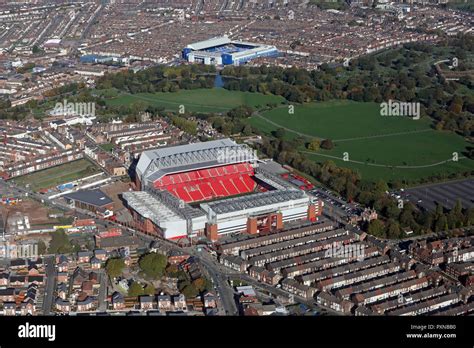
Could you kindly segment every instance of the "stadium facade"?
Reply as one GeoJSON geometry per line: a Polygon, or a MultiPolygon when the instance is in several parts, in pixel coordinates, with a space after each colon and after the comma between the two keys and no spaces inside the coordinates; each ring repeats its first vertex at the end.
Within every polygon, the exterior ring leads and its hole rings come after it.
{"type": "Polygon", "coordinates": [[[205,236],[214,242],[226,234],[243,233],[253,234],[275,230],[283,229],[287,222],[298,220],[316,221],[322,212],[322,204],[318,201],[313,201],[306,193],[279,177],[260,168],[256,154],[248,146],[236,143],[230,139],[222,139],[212,141],[164,148],[146,151],[142,154],[136,168],[137,187],[142,191],[124,192],[122,196],[132,214],[136,227],[148,234],[159,235],[168,239],[175,239],[205,236]]]}
{"type": "Polygon", "coordinates": [[[240,65],[257,58],[264,57],[275,57],[280,54],[275,46],[238,41],[232,40],[226,36],[222,36],[190,44],[182,50],[182,58],[191,63],[201,63],[207,65],[240,65]]]}

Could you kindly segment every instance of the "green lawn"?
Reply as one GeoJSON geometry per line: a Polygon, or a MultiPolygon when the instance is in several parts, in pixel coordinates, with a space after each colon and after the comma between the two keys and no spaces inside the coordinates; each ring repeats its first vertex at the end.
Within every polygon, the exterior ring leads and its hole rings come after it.
{"type": "Polygon", "coordinates": [[[363,178],[372,180],[380,178],[387,180],[417,179],[443,173],[448,174],[460,171],[474,170],[474,161],[464,158],[462,153],[468,144],[463,138],[453,133],[431,130],[428,119],[414,120],[402,117],[384,117],[379,114],[379,105],[374,103],[361,103],[340,101],[296,106],[294,115],[289,115],[287,108],[274,109],[263,114],[263,119],[256,116],[251,119],[252,125],[268,133],[275,130],[278,126],[287,128],[286,137],[290,138],[305,135],[309,141],[311,137],[332,139],[336,145],[331,151],[321,150],[314,154],[302,149],[308,157],[317,161],[333,160],[337,165],[351,168],[360,172],[363,178]],[[457,152],[460,158],[458,162],[441,162],[451,160],[453,152],[457,152]],[[343,161],[344,152],[348,154],[350,161],[343,161]]]}
{"type": "MultiPolygon", "coordinates": [[[[334,141],[349,139],[356,137],[369,137],[390,134],[416,131],[429,129],[429,121],[424,119],[414,120],[403,117],[398,117],[380,116],[380,108],[379,104],[373,103],[361,103],[346,101],[333,101],[321,103],[313,103],[302,106],[295,106],[294,114],[289,114],[289,108],[283,107],[268,111],[262,114],[263,117],[279,125],[310,137],[330,138],[334,141]]],[[[268,131],[278,128],[261,119],[255,122],[255,116],[252,121],[257,127],[263,123],[267,123],[263,130],[268,131]]]]}
{"type": "Polygon", "coordinates": [[[13,179],[18,184],[23,185],[30,184],[31,188],[36,191],[45,188],[49,188],[85,177],[100,172],[99,168],[91,162],[85,159],[81,159],[76,161],[53,167],[30,174],[13,179]]]}
{"type": "Polygon", "coordinates": [[[104,150],[104,151],[111,152],[112,149],[114,149],[115,145],[111,143],[103,143],[105,144],[101,144],[98,146],[104,150]]]}
{"type": "Polygon", "coordinates": [[[212,89],[181,90],[174,93],[144,93],[123,95],[118,97],[107,100],[107,104],[112,106],[123,105],[129,105],[139,101],[155,106],[161,106],[170,111],[178,111],[181,104],[184,105],[186,111],[199,112],[225,112],[235,107],[242,105],[248,105],[254,107],[260,107],[270,103],[281,103],[284,99],[279,96],[256,93],[235,91],[230,91],[220,88],[212,89]]]}

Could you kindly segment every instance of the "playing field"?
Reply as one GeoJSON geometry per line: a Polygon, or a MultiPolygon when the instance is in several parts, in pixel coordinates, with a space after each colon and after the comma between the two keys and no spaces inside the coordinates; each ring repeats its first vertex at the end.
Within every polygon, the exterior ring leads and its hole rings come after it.
{"type": "Polygon", "coordinates": [[[474,169],[474,161],[464,158],[463,153],[468,143],[461,137],[449,132],[436,131],[430,128],[429,121],[423,119],[417,120],[401,117],[380,116],[380,105],[373,103],[339,102],[330,102],[297,106],[293,115],[289,114],[287,108],[278,108],[252,118],[251,123],[265,132],[269,132],[285,127],[287,139],[301,136],[306,137],[308,141],[314,138],[331,138],[335,144],[334,149],[312,152],[301,149],[308,157],[317,161],[333,160],[337,165],[351,168],[360,172],[363,178],[369,179],[402,180],[412,180],[439,174],[445,174],[474,169]],[[459,161],[453,162],[453,151],[458,153],[459,161]],[[343,160],[345,154],[348,161],[343,160]]]}
{"type": "Polygon", "coordinates": [[[256,93],[235,91],[230,91],[220,88],[212,89],[181,90],[173,93],[144,93],[123,95],[118,97],[107,100],[107,104],[112,106],[123,105],[130,105],[140,101],[155,106],[160,106],[171,111],[179,111],[180,105],[185,106],[185,111],[200,112],[208,113],[213,112],[217,113],[224,112],[241,105],[248,105],[257,108],[270,103],[275,103],[280,104],[284,99],[279,96],[256,93]]]}
{"type": "Polygon", "coordinates": [[[89,161],[85,159],[81,159],[76,161],[53,167],[30,174],[13,179],[17,184],[24,185],[29,184],[32,189],[36,191],[41,189],[54,187],[60,184],[66,183],[100,172],[99,168],[89,161]]]}

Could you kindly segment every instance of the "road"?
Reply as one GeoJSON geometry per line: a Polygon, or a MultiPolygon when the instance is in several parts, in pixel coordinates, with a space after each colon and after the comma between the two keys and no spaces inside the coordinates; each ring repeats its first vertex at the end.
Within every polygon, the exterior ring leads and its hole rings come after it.
{"type": "Polygon", "coordinates": [[[51,313],[52,303],[56,280],[55,273],[56,273],[54,256],[48,256],[44,258],[45,265],[46,281],[44,297],[43,302],[43,315],[50,315],[51,313]]]}
{"type": "Polygon", "coordinates": [[[101,312],[105,312],[107,309],[107,303],[106,299],[107,295],[107,287],[108,277],[105,271],[101,270],[99,274],[100,280],[99,279],[100,284],[98,298],[98,311],[101,312]]]}

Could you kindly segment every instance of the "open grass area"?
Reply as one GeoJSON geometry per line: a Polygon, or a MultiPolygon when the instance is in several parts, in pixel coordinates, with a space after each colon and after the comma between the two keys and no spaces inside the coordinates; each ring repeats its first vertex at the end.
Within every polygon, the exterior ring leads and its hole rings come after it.
{"type": "Polygon", "coordinates": [[[29,184],[32,189],[36,191],[41,189],[54,187],[60,184],[69,182],[100,172],[100,169],[93,163],[85,159],[81,159],[76,161],[53,167],[13,179],[16,183],[24,186],[29,184]]]}
{"type": "Polygon", "coordinates": [[[474,161],[464,158],[463,153],[469,144],[463,138],[453,133],[433,130],[430,126],[429,120],[417,120],[401,117],[380,116],[379,105],[374,103],[341,102],[314,103],[296,107],[293,115],[288,114],[288,108],[279,108],[263,113],[261,117],[255,116],[251,119],[252,125],[268,133],[280,127],[285,128],[288,139],[300,136],[306,137],[308,141],[314,138],[328,138],[333,140],[335,147],[331,150],[321,150],[314,152],[301,149],[308,158],[321,162],[332,160],[339,166],[348,167],[360,172],[363,178],[373,180],[381,178],[387,180],[412,180],[439,174],[449,174],[461,171],[474,170],[474,161]],[[458,152],[459,162],[452,162],[453,152],[458,152]],[[343,160],[344,154],[348,154],[348,161],[343,160]]]}
{"type": "Polygon", "coordinates": [[[107,100],[107,104],[112,106],[123,105],[129,105],[140,101],[155,106],[161,106],[170,111],[178,111],[181,104],[184,105],[186,111],[198,112],[215,113],[225,112],[235,107],[242,105],[248,105],[257,108],[270,103],[281,103],[284,99],[279,96],[256,93],[235,91],[230,91],[220,88],[212,89],[181,90],[174,93],[144,93],[123,95],[107,100]]]}
{"type": "MultiPolygon", "coordinates": [[[[335,141],[340,141],[357,137],[370,137],[383,135],[426,130],[430,128],[429,121],[424,119],[414,120],[403,117],[384,117],[380,116],[380,106],[375,103],[361,103],[346,101],[333,101],[321,103],[313,103],[302,106],[295,106],[294,115],[289,114],[287,106],[268,111],[262,114],[263,118],[267,119],[283,128],[288,128],[290,133],[303,136],[321,138],[329,138],[335,141]]],[[[266,121],[267,125],[265,131],[269,131],[279,128],[266,121]]],[[[261,119],[255,123],[255,116],[251,122],[258,127],[263,123],[261,119]]]]}
{"type": "Polygon", "coordinates": [[[103,150],[108,152],[112,151],[113,148],[114,150],[114,144],[110,143],[103,143],[105,144],[100,144],[99,147],[103,149],[103,150]]]}

